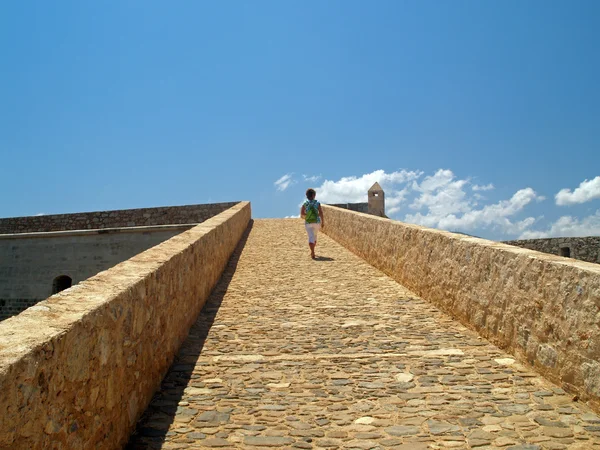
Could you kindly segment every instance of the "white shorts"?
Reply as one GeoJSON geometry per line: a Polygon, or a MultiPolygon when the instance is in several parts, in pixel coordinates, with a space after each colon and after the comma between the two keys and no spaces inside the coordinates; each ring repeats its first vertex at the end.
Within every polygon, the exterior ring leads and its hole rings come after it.
{"type": "Polygon", "coordinates": [[[305,223],[305,227],[308,235],[309,243],[316,243],[317,239],[318,232],[320,229],[320,223],[305,223]]]}

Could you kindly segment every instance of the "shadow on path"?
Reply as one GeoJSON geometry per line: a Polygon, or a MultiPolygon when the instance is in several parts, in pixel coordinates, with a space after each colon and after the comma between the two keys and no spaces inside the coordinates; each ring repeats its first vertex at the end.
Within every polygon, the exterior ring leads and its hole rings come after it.
{"type": "Polygon", "coordinates": [[[322,256],[317,256],[318,257],[314,258],[314,261],[335,261],[335,259],[330,257],[322,256]]]}
{"type": "Polygon", "coordinates": [[[178,405],[193,376],[194,367],[202,351],[203,347],[237,267],[239,259],[253,226],[252,219],[234,251],[219,281],[210,295],[196,321],[192,326],[186,339],[179,350],[170,368],[146,410],[138,422],[125,450],[160,449],[165,440],[169,427],[173,422],[176,414],[185,408],[178,405]]]}

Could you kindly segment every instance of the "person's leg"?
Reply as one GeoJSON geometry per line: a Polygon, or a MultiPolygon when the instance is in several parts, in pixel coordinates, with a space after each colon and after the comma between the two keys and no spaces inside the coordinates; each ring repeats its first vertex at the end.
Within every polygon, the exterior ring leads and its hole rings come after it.
{"type": "Polygon", "coordinates": [[[308,236],[309,243],[309,247],[311,252],[311,257],[315,259],[314,247],[315,249],[315,240],[314,229],[311,224],[306,223],[305,226],[308,236]]]}

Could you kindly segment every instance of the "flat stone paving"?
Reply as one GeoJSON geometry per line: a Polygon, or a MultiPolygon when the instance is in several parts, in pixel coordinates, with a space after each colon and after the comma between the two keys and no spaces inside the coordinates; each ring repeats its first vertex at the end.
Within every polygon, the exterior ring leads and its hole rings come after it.
{"type": "Polygon", "coordinates": [[[494,346],[322,234],[316,252],[326,258],[311,261],[302,222],[289,220],[255,220],[242,251],[237,250],[224,276],[191,331],[176,360],[128,445],[129,449],[257,448],[430,449],[600,449],[600,418],[586,407],[494,346]]]}

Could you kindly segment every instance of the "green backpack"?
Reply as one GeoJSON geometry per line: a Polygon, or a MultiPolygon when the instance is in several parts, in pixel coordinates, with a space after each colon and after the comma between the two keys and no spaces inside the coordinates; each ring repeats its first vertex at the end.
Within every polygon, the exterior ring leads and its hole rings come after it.
{"type": "Polygon", "coordinates": [[[307,201],[305,204],[305,214],[306,212],[305,221],[308,223],[317,223],[319,219],[318,202],[314,201],[307,201]]]}

